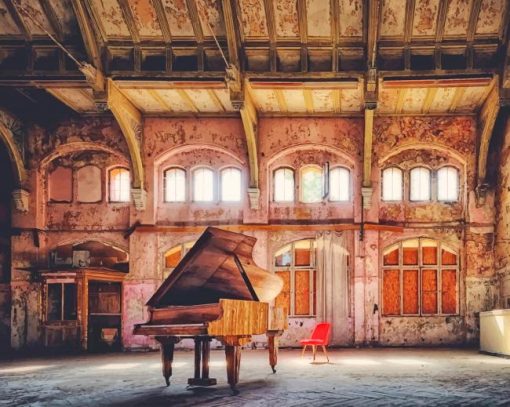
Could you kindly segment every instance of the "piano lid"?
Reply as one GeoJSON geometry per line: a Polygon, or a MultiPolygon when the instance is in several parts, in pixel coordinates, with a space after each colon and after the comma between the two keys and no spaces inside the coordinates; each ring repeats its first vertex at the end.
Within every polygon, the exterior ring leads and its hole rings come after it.
{"type": "Polygon", "coordinates": [[[258,267],[253,263],[252,252],[256,239],[245,235],[216,228],[209,227],[197,241],[148,302],[147,305],[156,308],[167,306],[217,303],[221,298],[257,301],[271,301],[281,291],[283,284],[281,278],[258,267]]]}

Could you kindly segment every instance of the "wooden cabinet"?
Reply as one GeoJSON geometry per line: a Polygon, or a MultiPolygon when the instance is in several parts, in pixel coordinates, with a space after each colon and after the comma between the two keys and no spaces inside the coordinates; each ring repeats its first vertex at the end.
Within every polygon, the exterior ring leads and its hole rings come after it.
{"type": "Polygon", "coordinates": [[[126,274],[122,272],[105,268],[87,268],[73,269],[58,271],[47,270],[42,272],[43,284],[43,305],[44,343],[47,348],[60,349],[80,348],[84,350],[120,350],[121,346],[122,311],[122,282],[126,274]]]}

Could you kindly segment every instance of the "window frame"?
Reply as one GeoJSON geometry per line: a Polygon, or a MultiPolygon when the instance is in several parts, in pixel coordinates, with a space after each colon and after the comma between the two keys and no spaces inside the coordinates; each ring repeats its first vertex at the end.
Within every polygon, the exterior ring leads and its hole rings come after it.
{"type": "Polygon", "coordinates": [[[321,166],[314,164],[307,164],[299,168],[299,201],[300,203],[309,205],[318,204],[324,201],[324,174],[323,169],[321,166]],[[304,201],[303,195],[305,191],[304,187],[303,176],[304,172],[309,169],[317,170],[320,174],[320,180],[321,190],[319,199],[317,200],[306,202],[308,201],[304,201]]]}
{"type": "Polygon", "coordinates": [[[460,177],[461,171],[457,167],[449,164],[437,168],[435,172],[436,176],[436,198],[437,202],[444,203],[456,203],[460,201],[461,187],[461,175],[460,177]],[[441,199],[439,197],[439,174],[441,170],[447,170],[452,169],[456,171],[457,187],[457,196],[455,200],[441,199]]]}
{"type": "Polygon", "coordinates": [[[109,193],[108,188],[104,188],[105,184],[105,173],[104,168],[92,163],[87,162],[86,164],[76,168],[73,168],[73,202],[82,205],[95,205],[106,202],[106,194],[109,193]],[[99,179],[98,184],[101,188],[100,195],[99,199],[95,201],[81,201],[79,198],[80,183],[78,180],[79,173],[88,167],[97,168],[99,171],[99,179]]]}
{"type": "Polygon", "coordinates": [[[234,205],[239,204],[243,202],[243,192],[244,186],[243,173],[242,169],[233,165],[230,165],[220,168],[219,172],[218,181],[218,199],[221,203],[234,205]],[[236,170],[239,174],[239,200],[225,200],[223,196],[223,176],[224,172],[229,170],[236,170]]]}
{"type": "Polygon", "coordinates": [[[218,179],[217,172],[214,168],[204,165],[200,165],[193,168],[190,172],[191,176],[189,180],[190,190],[190,199],[192,203],[197,204],[213,204],[218,202],[218,179]],[[212,195],[211,200],[199,200],[195,199],[195,173],[200,170],[206,170],[210,172],[212,176],[212,195]]]}
{"type": "Polygon", "coordinates": [[[381,316],[385,318],[419,317],[456,316],[460,315],[460,272],[461,264],[460,253],[451,246],[439,240],[427,237],[416,237],[407,239],[388,245],[381,251],[380,262],[380,268],[381,272],[380,281],[380,290],[381,316]],[[384,314],[384,272],[387,270],[398,270],[399,274],[399,298],[400,310],[399,314],[384,314]],[[404,291],[403,276],[405,270],[418,271],[418,313],[404,313],[404,291]],[[422,286],[423,270],[435,270],[437,283],[436,292],[437,297],[436,301],[437,313],[426,313],[422,312],[423,304],[422,305],[423,295],[422,286]],[[456,313],[443,313],[442,294],[442,279],[443,271],[454,271],[456,272],[456,284],[455,289],[456,313]],[[404,243],[413,240],[418,240],[418,258],[417,265],[403,265],[403,247],[404,243]],[[423,264],[422,242],[427,240],[431,240],[437,243],[437,264],[433,265],[423,264]],[[398,265],[384,265],[384,258],[385,252],[396,245],[398,252],[398,265]],[[457,261],[455,265],[442,265],[442,249],[445,248],[449,251],[455,253],[457,261]]]}
{"type": "Polygon", "coordinates": [[[45,287],[44,294],[45,298],[44,311],[44,319],[45,323],[50,324],[74,323],[78,321],[78,290],[77,281],[68,279],[64,280],[55,279],[57,280],[50,280],[50,279],[45,282],[45,287]],[[61,294],[60,303],[60,319],[56,319],[52,320],[49,319],[49,312],[48,308],[49,304],[49,299],[50,285],[60,285],[61,289],[60,296],[61,294]],[[64,319],[65,313],[65,285],[74,285],[75,295],[75,299],[74,310],[76,315],[76,319],[64,319]]]}
{"type": "Polygon", "coordinates": [[[409,192],[408,194],[409,198],[409,202],[418,203],[422,203],[433,202],[433,190],[432,186],[433,182],[433,171],[428,167],[421,165],[413,167],[408,170],[409,182],[409,192]],[[429,179],[428,185],[429,191],[429,198],[427,199],[412,199],[412,172],[419,169],[424,169],[428,171],[429,179]]]}
{"type": "Polygon", "coordinates": [[[181,204],[186,203],[189,199],[189,191],[188,172],[185,168],[178,166],[171,166],[163,169],[163,203],[168,204],[181,204]],[[172,170],[176,170],[184,172],[184,197],[182,201],[171,201],[167,200],[167,173],[172,170]]]}
{"type": "MultiPolygon", "coordinates": [[[[401,167],[395,166],[390,166],[383,169],[382,168],[381,175],[381,201],[390,203],[397,202],[403,202],[404,200],[405,195],[404,186],[405,182],[404,181],[405,171],[400,168],[401,167]],[[385,199],[384,196],[384,176],[385,172],[389,170],[394,170],[392,169],[396,169],[400,171],[401,177],[400,194],[400,199],[385,199]]],[[[410,179],[410,174],[409,177],[410,179]]]]}
{"type": "Polygon", "coordinates": [[[351,169],[345,166],[340,165],[336,165],[329,168],[327,177],[328,179],[328,194],[327,199],[322,199],[328,201],[328,202],[336,204],[351,203],[353,198],[352,175],[351,169]],[[347,172],[348,178],[347,189],[348,187],[348,200],[335,200],[331,199],[331,193],[332,189],[331,182],[331,173],[336,170],[343,170],[347,172]]]}
{"type": "Polygon", "coordinates": [[[316,317],[317,313],[317,305],[315,301],[317,289],[317,274],[316,251],[315,239],[311,238],[307,238],[294,241],[280,247],[274,251],[271,257],[272,270],[277,276],[279,272],[289,272],[289,293],[290,299],[289,304],[288,317],[297,318],[309,318],[316,317]],[[296,308],[296,271],[301,271],[299,270],[309,271],[309,302],[312,313],[306,314],[295,314],[296,308]],[[304,241],[309,241],[311,246],[310,253],[310,265],[304,266],[295,266],[295,245],[304,241]],[[276,266],[275,261],[276,257],[276,253],[290,246],[291,253],[291,262],[289,266],[276,266]]]}
{"type": "Polygon", "coordinates": [[[122,166],[116,166],[108,168],[107,173],[107,178],[108,186],[107,184],[108,198],[108,202],[110,203],[121,204],[127,204],[131,202],[131,172],[129,168],[122,166]],[[128,174],[129,184],[128,192],[129,190],[129,198],[126,200],[112,200],[112,180],[111,175],[114,170],[123,170],[127,172],[128,174]]]}
{"type": "Polygon", "coordinates": [[[288,204],[296,202],[296,173],[295,169],[289,166],[282,166],[275,168],[272,172],[272,202],[279,204],[288,204]],[[276,175],[278,171],[284,171],[288,170],[292,172],[292,184],[293,182],[292,189],[292,199],[288,200],[276,200],[276,175]]]}

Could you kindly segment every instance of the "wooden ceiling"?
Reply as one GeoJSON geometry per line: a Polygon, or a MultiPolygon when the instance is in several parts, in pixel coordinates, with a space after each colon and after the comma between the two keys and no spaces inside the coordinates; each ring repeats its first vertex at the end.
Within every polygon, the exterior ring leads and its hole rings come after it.
{"type": "Polygon", "coordinates": [[[84,27],[91,31],[99,55],[95,65],[115,81],[121,91],[142,113],[150,115],[237,115],[224,80],[225,63],[214,37],[228,61],[232,61],[230,41],[237,44],[239,67],[257,110],[261,115],[362,115],[365,105],[365,90],[369,60],[377,67],[378,103],[376,114],[465,114],[479,111],[497,74],[502,75],[506,68],[510,0],[380,0],[375,30],[376,52],[371,56],[370,41],[370,0],[46,0],[0,0],[0,86],[37,86],[45,89],[58,99],[80,113],[97,113],[94,94],[76,67],[48,37],[47,32],[53,35],[78,59],[93,62],[89,41],[83,35],[84,27]],[[230,14],[225,11],[226,1],[233,10],[230,14]],[[83,6],[83,14],[78,12],[77,2],[83,6]]]}

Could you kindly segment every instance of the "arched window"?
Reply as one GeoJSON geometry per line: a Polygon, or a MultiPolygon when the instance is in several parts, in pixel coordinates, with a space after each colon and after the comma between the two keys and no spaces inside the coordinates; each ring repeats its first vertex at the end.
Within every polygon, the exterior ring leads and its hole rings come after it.
{"type": "Polygon", "coordinates": [[[186,199],[186,174],[184,170],[180,168],[170,168],[164,172],[165,190],[165,202],[184,202],[186,199]]]}
{"type": "Polygon", "coordinates": [[[424,167],[415,167],[410,172],[410,201],[429,201],[431,198],[430,170],[424,167]]]}
{"type": "Polygon", "coordinates": [[[385,201],[401,201],[402,199],[403,179],[402,174],[402,170],[396,167],[391,167],[385,169],[382,174],[382,199],[385,201]]]}
{"type": "Polygon", "coordinates": [[[283,247],[274,254],[274,266],[275,272],[284,280],[284,286],[282,290],[275,300],[275,306],[286,308],[291,316],[315,315],[316,284],[315,280],[316,276],[315,261],[315,241],[307,239],[294,242],[283,247]]]}
{"type": "Polygon", "coordinates": [[[383,315],[387,316],[404,315],[450,315],[458,313],[458,286],[459,262],[457,253],[446,245],[435,240],[423,238],[408,239],[384,249],[382,266],[383,274],[383,315]]]}
{"type": "Polygon", "coordinates": [[[280,168],[274,171],[274,201],[279,202],[294,202],[294,171],[289,168],[280,168]]]}
{"type": "Polygon", "coordinates": [[[202,167],[194,170],[193,173],[193,200],[196,202],[212,202],[214,199],[214,174],[212,170],[208,168],[202,167]]]}
{"type": "Polygon", "coordinates": [[[89,165],[79,168],[76,173],[77,189],[77,201],[84,203],[96,203],[102,201],[102,192],[101,169],[93,165],[89,165]]]}
{"type": "Polygon", "coordinates": [[[227,202],[239,202],[241,199],[241,172],[238,168],[229,167],[231,168],[226,168],[221,171],[221,200],[227,202]]]}
{"type": "Polygon", "coordinates": [[[458,200],[459,190],[459,173],[457,169],[450,166],[439,168],[437,175],[437,199],[440,201],[446,201],[453,202],[458,200]]]}
{"type": "Polygon", "coordinates": [[[320,202],[323,197],[323,177],[322,170],[319,166],[310,165],[302,168],[300,172],[300,201],[304,203],[313,203],[320,202]]]}
{"type": "Polygon", "coordinates": [[[109,171],[109,198],[110,202],[130,202],[130,173],[128,169],[122,168],[114,168],[109,171]]]}
{"type": "Polygon", "coordinates": [[[351,196],[350,191],[350,172],[347,168],[338,167],[330,170],[329,175],[329,201],[342,202],[349,201],[351,196]]]}

